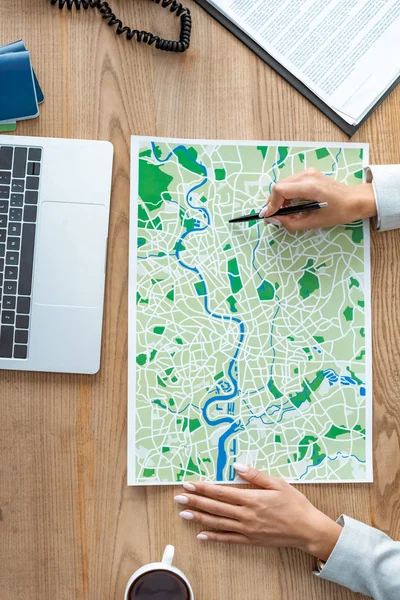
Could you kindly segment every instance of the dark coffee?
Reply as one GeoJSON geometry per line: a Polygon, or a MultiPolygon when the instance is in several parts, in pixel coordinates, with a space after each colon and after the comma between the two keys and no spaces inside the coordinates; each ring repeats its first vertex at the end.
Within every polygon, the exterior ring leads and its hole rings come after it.
{"type": "Polygon", "coordinates": [[[172,572],[162,569],[146,572],[133,582],[128,593],[128,600],[190,600],[190,593],[186,584],[179,576],[172,572]]]}

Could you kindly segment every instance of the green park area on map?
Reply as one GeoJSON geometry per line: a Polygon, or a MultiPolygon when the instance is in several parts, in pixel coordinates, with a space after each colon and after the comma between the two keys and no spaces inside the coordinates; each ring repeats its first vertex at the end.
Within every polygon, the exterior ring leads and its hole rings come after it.
{"type": "Polygon", "coordinates": [[[233,461],[248,463],[274,476],[293,481],[366,481],[370,476],[368,407],[371,401],[368,372],[369,315],[366,311],[370,264],[364,259],[366,230],[361,222],[336,228],[290,234],[282,228],[257,221],[234,225],[227,223],[230,218],[262,208],[275,181],[313,166],[338,181],[354,186],[362,182],[363,148],[354,146],[260,145],[233,143],[142,140],[135,141],[138,179],[132,214],[138,218],[131,226],[137,235],[136,286],[130,316],[135,322],[135,354],[130,347],[130,369],[135,369],[135,389],[130,391],[130,411],[134,411],[134,426],[129,439],[130,482],[135,484],[178,483],[187,480],[234,481],[233,461]]]}

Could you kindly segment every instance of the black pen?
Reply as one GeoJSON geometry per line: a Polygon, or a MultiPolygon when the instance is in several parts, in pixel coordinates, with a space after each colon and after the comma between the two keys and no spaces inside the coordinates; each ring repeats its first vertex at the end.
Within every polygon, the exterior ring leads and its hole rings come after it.
{"type": "Polygon", "coordinates": [[[311,202],[313,203],[298,204],[294,206],[290,206],[284,207],[280,209],[276,212],[266,217],[260,217],[258,213],[254,213],[234,218],[229,220],[229,223],[233,223],[246,222],[266,218],[275,217],[294,214],[316,210],[320,209],[327,206],[327,203],[311,202]]]}

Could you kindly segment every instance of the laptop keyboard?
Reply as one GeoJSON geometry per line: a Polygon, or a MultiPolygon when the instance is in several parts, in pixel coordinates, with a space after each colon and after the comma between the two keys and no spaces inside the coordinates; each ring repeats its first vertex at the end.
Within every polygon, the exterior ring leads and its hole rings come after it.
{"type": "Polygon", "coordinates": [[[17,146],[0,146],[0,358],[26,359],[28,355],[32,286],[33,263],[42,154],[42,150],[38,148],[17,146]]]}

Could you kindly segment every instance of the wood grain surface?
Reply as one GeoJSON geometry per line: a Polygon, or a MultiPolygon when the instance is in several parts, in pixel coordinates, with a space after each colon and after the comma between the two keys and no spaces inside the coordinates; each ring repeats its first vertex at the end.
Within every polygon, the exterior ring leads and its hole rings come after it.
{"type": "MultiPolygon", "coordinates": [[[[140,565],[160,558],[165,543],[176,545],[176,564],[190,577],[197,600],[350,600],[354,593],[311,576],[313,558],[294,550],[276,550],[210,545],[195,540],[196,526],[181,522],[173,502],[175,488],[130,488],[126,487],[128,218],[129,192],[129,139],[131,134],[215,138],[348,141],[346,136],[332,123],[191,0],[185,0],[193,14],[193,38],[190,50],[182,55],[167,54],[117,38],[95,11],[71,13],[50,7],[49,0],[1,0],[0,45],[23,38],[30,52],[46,97],[39,119],[20,123],[17,134],[111,140],[115,153],[101,371],[95,377],[1,371],[0,464],[0,600],[122,600],[127,579],[140,565]]],[[[400,305],[399,288],[400,232],[372,234],[374,419],[375,484],[349,485],[299,486],[317,506],[335,519],[342,511],[400,538],[400,409],[400,305]]],[[[371,163],[400,163],[400,87],[392,94],[352,139],[371,143],[371,163]]],[[[180,27],[177,19],[148,0],[111,0],[114,10],[129,24],[175,38],[180,27]]]]}

